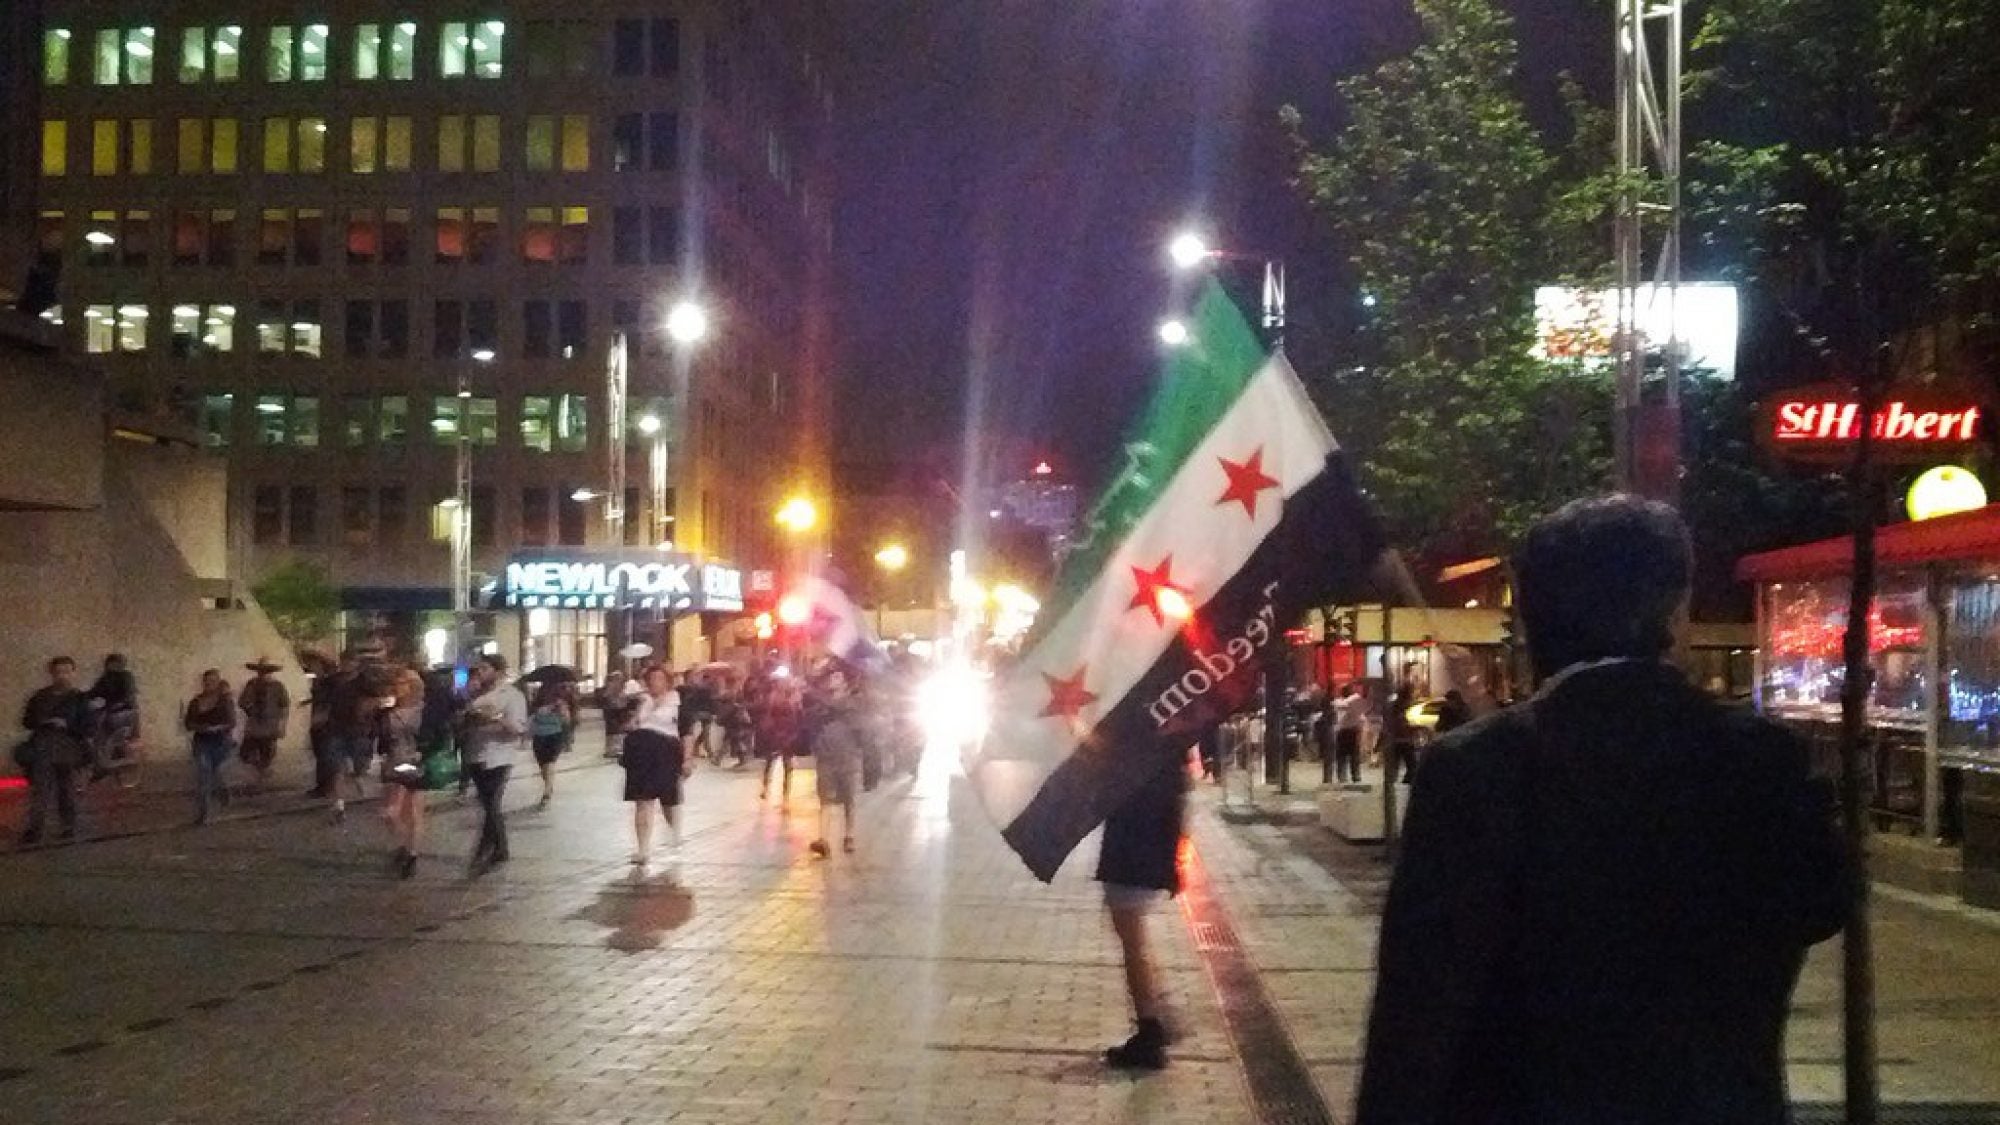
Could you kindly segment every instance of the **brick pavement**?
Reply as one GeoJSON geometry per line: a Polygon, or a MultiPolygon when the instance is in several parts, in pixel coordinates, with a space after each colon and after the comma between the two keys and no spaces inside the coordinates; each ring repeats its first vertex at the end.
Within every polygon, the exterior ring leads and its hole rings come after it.
{"type": "MultiPolygon", "coordinates": [[[[1198,950],[1180,913],[1162,913],[1158,933],[1167,977],[1191,1032],[1168,1073],[1140,1081],[1104,1073],[1095,1053],[1126,1031],[1122,982],[1083,855],[1052,888],[1033,883],[947,776],[893,782],[864,799],[860,856],[816,863],[804,851],[813,829],[809,773],[799,776],[791,812],[758,803],[750,775],[704,767],[691,784],[688,839],[678,862],[633,873],[616,768],[579,754],[553,809],[535,813],[533,771],[518,769],[512,793],[515,862],[477,882],[462,867],[475,822],[471,810],[440,799],[419,878],[402,884],[386,876],[382,829],[363,811],[337,829],[316,816],[278,815],[0,858],[0,963],[8,1018],[0,1021],[0,1123],[548,1122],[1048,1122],[1249,1123],[1258,1116],[1198,950]]],[[[1208,790],[1199,799],[1194,831],[1201,865],[1295,1048],[1339,1121],[1347,1119],[1383,879],[1379,860],[1308,827],[1223,823],[1208,790]]],[[[2000,933],[1982,922],[1898,900],[1881,903],[1886,1089],[1897,1100],[2000,1101],[2000,933]]],[[[1827,946],[1809,968],[1791,1046],[1794,1088],[1806,1100],[1835,1094],[1833,959],[1827,946]]]]}

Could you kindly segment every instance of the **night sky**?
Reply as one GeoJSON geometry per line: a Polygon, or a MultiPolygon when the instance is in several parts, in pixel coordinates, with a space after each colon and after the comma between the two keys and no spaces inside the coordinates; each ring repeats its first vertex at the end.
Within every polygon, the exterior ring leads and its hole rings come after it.
{"type": "MultiPolygon", "coordinates": [[[[1144,397],[1156,360],[1153,327],[1176,300],[1162,245],[1184,219],[1204,216],[1220,243],[1288,260],[1294,358],[1305,368],[1353,297],[1330,235],[1289,189],[1290,148],[1277,122],[1278,106],[1295,102],[1322,136],[1334,115],[1334,82],[1408,47],[1417,24],[1406,0],[855,0],[843,19],[848,67],[838,160],[844,198],[839,236],[844,340],[838,462],[956,458],[968,434],[1015,449],[1045,450],[1082,480],[1092,481],[1144,397]]],[[[1590,0],[1517,0],[1528,96],[1544,103],[1560,67],[1601,73],[1610,31],[1574,19],[1590,0]]],[[[981,472],[1020,472],[1020,466],[985,464],[981,472]]]]}

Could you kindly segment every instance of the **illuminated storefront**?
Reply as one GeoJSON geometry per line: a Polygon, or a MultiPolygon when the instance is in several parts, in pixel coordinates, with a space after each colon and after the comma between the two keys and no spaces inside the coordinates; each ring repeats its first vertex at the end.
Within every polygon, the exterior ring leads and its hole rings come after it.
{"type": "Polygon", "coordinates": [[[573,549],[516,553],[497,582],[485,592],[492,609],[516,612],[522,620],[520,661],[524,667],[553,663],[572,665],[588,679],[599,679],[622,662],[616,654],[641,643],[660,657],[681,665],[720,657],[730,638],[722,634],[742,616],[745,607],[743,573],[733,565],[678,552],[573,549]]]}

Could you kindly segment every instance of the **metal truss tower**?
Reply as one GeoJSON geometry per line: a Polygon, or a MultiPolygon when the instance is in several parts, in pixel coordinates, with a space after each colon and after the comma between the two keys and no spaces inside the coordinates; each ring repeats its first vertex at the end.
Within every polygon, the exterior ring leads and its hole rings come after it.
{"type": "Polygon", "coordinates": [[[1618,0],[1615,114],[1619,191],[1615,210],[1616,316],[1612,345],[1616,371],[1615,483],[1622,489],[1672,502],[1678,499],[1680,467],[1680,387],[1683,351],[1678,320],[1682,226],[1682,72],[1685,36],[1683,0],[1618,0]],[[1647,325],[1665,326],[1665,340],[1648,340],[1647,325]],[[1658,352],[1657,386],[1650,385],[1648,361],[1658,352]]]}

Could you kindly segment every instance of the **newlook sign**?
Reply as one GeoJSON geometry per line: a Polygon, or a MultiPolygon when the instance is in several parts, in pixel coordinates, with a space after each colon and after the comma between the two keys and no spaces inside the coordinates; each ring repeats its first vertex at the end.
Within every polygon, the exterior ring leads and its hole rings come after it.
{"type": "Polygon", "coordinates": [[[740,572],[733,567],[677,553],[579,553],[561,556],[516,556],[507,566],[501,600],[508,606],[527,608],[658,608],[694,612],[737,612],[743,608],[740,572]]]}

